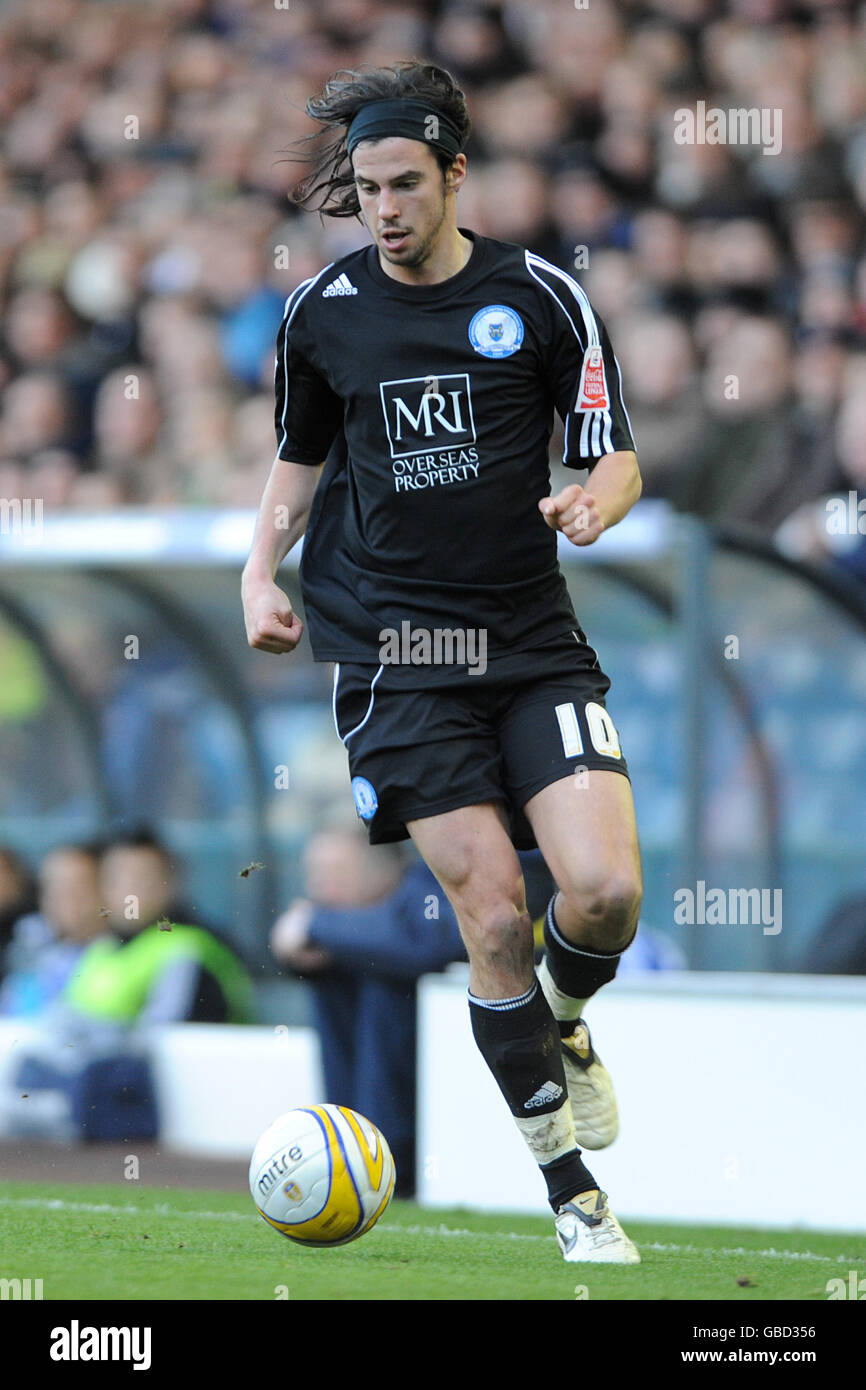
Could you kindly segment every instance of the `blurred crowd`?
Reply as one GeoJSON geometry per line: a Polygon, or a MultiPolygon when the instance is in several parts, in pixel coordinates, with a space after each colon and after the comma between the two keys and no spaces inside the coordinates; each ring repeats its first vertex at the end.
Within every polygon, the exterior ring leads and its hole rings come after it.
{"type": "Polygon", "coordinates": [[[10,846],[0,846],[0,1020],[24,1020],[24,1038],[8,1037],[0,1071],[0,1137],[28,1136],[61,1141],[151,1139],[159,1133],[161,1100],[150,1048],[153,1025],[185,1023],[248,1023],[255,1017],[253,981],[238,953],[212,926],[202,926],[194,908],[180,900],[177,867],[166,845],[144,826],[100,843],[61,843],[43,856],[35,873],[10,846]]]}
{"type": "Polygon", "coordinates": [[[177,868],[166,846],[144,827],[102,843],[63,843],[42,857],[35,878],[24,860],[10,847],[0,846],[0,1015],[27,1018],[59,1026],[96,1027],[122,1031],[134,1025],[173,1022],[251,1022],[254,1012],[252,981],[236,950],[212,924],[202,925],[195,908],[179,900],[177,868]]]}
{"type": "Polygon", "coordinates": [[[466,91],[474,126],[458,221],[487,235],[521,243],[577,275],[607,324],[619,356],[648,496],[666,497],[681,509],[773,530],[829,493],[866,488],[866,18],[831,0],[677,0],[485,3],[407,0],[213,0],[13,0],[0,10],[0,116],[7,136],[0,162],[0,497],[43,497],[46,507],[97,509],[125,505],[254,506],[273,452],[273,343],[286,295],[301,280],[368,238],[359,223],[297,212],[287,197],[304,172],[286,150],[315,126],[302,114],[305,101],[337,68],[422,55],[451,69],[466,91]],[[701,101],[719,109],[766,107],[782,113],[782,152],[766,154],[759,145],[676,143],[675,112],[701,101]]]}

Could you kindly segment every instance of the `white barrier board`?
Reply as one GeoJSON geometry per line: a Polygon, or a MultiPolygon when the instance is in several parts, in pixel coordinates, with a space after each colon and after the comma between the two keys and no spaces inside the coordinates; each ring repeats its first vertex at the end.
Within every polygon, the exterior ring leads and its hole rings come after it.
{"type": "MultiPolygon", "coordinates": [[[[795,976],[667,974],[613,983],[592,1000],[586,1015],[598,1050],[615,1081],[621,1120],[620,1135],[611,1148],[583,1157],[620,1216],[673,1221],[866,1231],[866,981],[795,976]]],[[[542,1180],[472,1039],[466,996],[468,969],[461,967],[423,980],[419,993],[418,1196],[423,1205],[535,1212],[549,1212],[542,1180]]]]}
{"type": "MultiPolygon", "coordinates": [[[[194,1024],[156,1026],[149,1036],[158,1097],[161,1144],[170,1149],[220,1158],[248,1158],[260,1134],[281,1112],[322,1101],[324,1092],[318,1038],[313,1029],[194,1024]]],[[[0,1022],[0,1086],[7,1087],[19,1057],[31,1047],[43,1049],[39,1029],[29,1022],[3,1018],[0,1022]]],[[[15,1097],[6,1093],[7,1109],[14,1106],[15,1097]]]]}

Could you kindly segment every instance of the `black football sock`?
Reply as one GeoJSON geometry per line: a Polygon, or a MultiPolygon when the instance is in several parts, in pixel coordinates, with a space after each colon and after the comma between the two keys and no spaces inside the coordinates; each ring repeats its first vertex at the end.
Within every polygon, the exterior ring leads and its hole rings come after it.
{"type": "Polygon", "coordinates": [[[555,1214],[562,1205],[584,1192],[598,1190],[598,1183],[582,1162],[580,1151],[576,1150],[573,1155],[566,1155],[552,1163],[540,1166],[547,1185],[549,1203],[555,1214]]]}
{"type": "Polygon", "coordinates": [[[575,1141],[574,1124],[568,1099],[558,1025],[535,978],[529,990],[523,995],[501,1000],[482,1000],[469,994],[470,1014],[474,1038],[502,1093],[521,1132],[547,1183],[549,1200],[554,1210],[576,1194],[598,1186],[583,1164],[575,1141]]]}
{"type": "Polygon", "coordinates": [[[554,912],[555,894],[549,902],[544,921],[544,939],[546,951],[546,965],[549,978],[545,992],[556,1018],[563,1023],[575,1021],[580,1015],[586,1002],[600,988],[615,977],[624,947],[615,952],[591,951],[575,945],[564,938],[556,923],[554,912]]]}

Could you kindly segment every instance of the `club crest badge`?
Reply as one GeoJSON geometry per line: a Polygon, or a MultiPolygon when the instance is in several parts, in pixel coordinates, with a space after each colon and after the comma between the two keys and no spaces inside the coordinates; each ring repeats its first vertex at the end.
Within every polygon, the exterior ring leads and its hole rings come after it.
{"type": "Polygon", "coordinates": [[[360,818],[365,821],[371,820],[375,815],[378,809],[378,799],[375,789],[368,780],[359,776],[352,778],[352,789],[357,813],[360,818]]]}
{"type": "Polygon", "coordinates": [[[478,311],[471,320],[468,331],[469,340],[477,353],[490,358],[502,358],[512,355],[520,348],[524,337],[524,326],[520,315],[508,307],[501,305],[490,305],[478,311]]]}

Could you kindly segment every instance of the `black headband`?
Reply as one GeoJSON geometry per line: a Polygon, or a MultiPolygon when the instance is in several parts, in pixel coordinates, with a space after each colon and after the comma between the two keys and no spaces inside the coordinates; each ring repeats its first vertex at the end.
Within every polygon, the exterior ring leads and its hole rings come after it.
{"type": "Polygon", "coordinates": [[[398,136],[423,142],[441,150],[452,158],[460,152],[462,141],[458,128],[448,116],[420,100],[404,98],[378,100],[368,103],[353,118],[347,131],[347,152],[350,158],[360,140],[398,136]]]}

